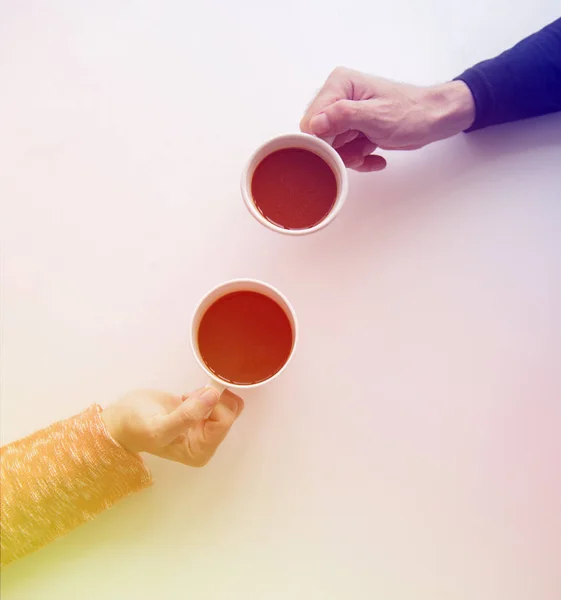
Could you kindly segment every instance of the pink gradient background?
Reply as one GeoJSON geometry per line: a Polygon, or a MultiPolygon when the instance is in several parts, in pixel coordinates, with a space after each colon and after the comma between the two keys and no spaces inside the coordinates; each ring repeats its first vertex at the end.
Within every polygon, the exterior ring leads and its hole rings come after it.
{"type": "Polygon", "coordinates": [[[474,2],[390,3],[284,2],[281,11],[259,2],[209,2],[194,9],[181,2],[11,2],[0,6],[1,441],[7,442],[98,402],[104,405],[130,389],[149,385],[183,393],[205,382],[189,350],[189,319],[197,300],[213,285],[236,276],[268,280],[290,298],[300,319],[301,343],[291,367],[275,384],[246,395],[246,413],[209,468],[198,471],[148,458],[157,485],[2,573],[1,591],[6,600],[172,598],[267,600],[365,598],[392,600],[558,600],[561,592],[561,280],[560,115],[453,139],[418,152],[390,154],[387,173],[351,177],[349,198],[340,217],[324,232],[304,239],[288,239],[267,231],[248,216],[238,192],[240,169],[253,148],[272,135],[295,129],[304,108],[330,69],[340,63],[417,83],[446,80],[476,61],[495,54],[559,15],[558,2],[474,2]]]}

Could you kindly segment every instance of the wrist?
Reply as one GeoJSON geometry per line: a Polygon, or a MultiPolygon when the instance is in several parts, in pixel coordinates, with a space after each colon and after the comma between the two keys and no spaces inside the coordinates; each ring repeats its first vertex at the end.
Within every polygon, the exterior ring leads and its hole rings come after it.
{"type": "Polygon", "coordinates": [[[430,117],[432,141],[442,140],[467,130],[473,123],[475,119],[475,103],[469,87],[462,81],[454,81],[443,84],[432,86],[426,89],[426,100],[430,110],[430,117]]]}
{"type": "Polygon", "coordinates": [[[109,436],[115,442],[123,448],[128,451],[128,449],[125,443],[125,436],[123,427],[117,411],[114,410],[112,406],[110,406],[102,410],[100,415],[109,436]]]}

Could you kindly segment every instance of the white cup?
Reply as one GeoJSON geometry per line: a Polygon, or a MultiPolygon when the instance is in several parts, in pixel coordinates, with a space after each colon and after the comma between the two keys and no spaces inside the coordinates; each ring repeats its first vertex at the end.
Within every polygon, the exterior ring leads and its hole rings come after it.
{"type": "Polygon", "coordinates": [[[321,139],[311,135],[302,133],[295,133],[278,136],[263,144],[253,153],[242,172],[241,183],[241,193],[246,206],[255,219],[268,228],[279,233],[296,236],[313,233],[327,226],[339,213],[346,199],[348,192],[348,180],[346,167],[337,152],[326,142],[321,139]],[[336,178],[337,192],[335,202],[331,210],[322,221],[312,227],[301,229],[286,229],[271,222],[259,211],[253,199],[251,191],[252,178],[257,167],[265,157],[276,151],[289,148],[296,148],[311,151],[324,160],[331,168],[336,178]]]}
{"type": "Polygon", "coordinates": [[[294,355],[298,337],[298,326],[295,311],[286,297],[278,290],[272,286],[261,281],[250,279],[237,279],[220,284],[208,292],[197,305],[192,319],[191,332],[191,346],[197,362],[209,377],[208,387],[213,387],[220,395],[226,388],[241,389],[250,389],[259,387],[275,379],[284,371],[294,355]],[[216,374],[211,371],[204,361],[199,350],[198,339],[199,326],[204,315],[210,306],[220,298],[228,294],[242,291],[248,291],[260,293],[276,302],[283,310],[289,320],[292,329],[293,339],[292,348],[289,356],[280,370],[266,380],[253,384],[234,384],[222,379],[216,374]]]}

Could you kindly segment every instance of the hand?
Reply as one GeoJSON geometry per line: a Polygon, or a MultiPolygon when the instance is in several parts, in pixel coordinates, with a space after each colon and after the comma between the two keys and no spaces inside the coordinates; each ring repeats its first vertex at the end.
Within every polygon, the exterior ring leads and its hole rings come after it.
{"type": "Polygon", "coordinates": [[[218,393],[208,387],[196,391],[189,395],[180,397],[163,392],[146,390],[129,393],[114,404],[102,411],[101,416],[111,436],[129,452],[146,452],[191,466],[198,467],[204,466],[214,454],[217,448],[224,439],[234,422],[243,410],[244,404],[242,399],[227,390],[219,397],[218,393]]]}
{"type": "Polygon", "coordinates": [[[385,158],[372,154],[377,147],[388,150],[407,150],[416,149],[435,141],[447,138],[468,128],[475,120],[475,106],[471,92],[465,83],[457,81],[425,88],[392,81],[340,67],[333,71],[303,117],[300,126],[302,131],[324,138],[334,138],[332,144],[348,167],[362,172],[382,170],[386,165],[385,158]]]}

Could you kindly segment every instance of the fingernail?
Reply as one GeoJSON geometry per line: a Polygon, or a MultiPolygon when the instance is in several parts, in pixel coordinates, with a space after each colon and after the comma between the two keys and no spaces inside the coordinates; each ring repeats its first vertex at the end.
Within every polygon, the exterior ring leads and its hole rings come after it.
{"type": "Polygon", "coordinates": [[[214,389],[208,388],[203,391],[200,397],[202,403],[209,407],[214,407],[219,399],[218,393],[214,389]]]}
{"type": "Polygon", "coordinates": [[[310,124],[310,128],[313,134],[318,135],[322,135],[328,132],[330,129],[329,119],[325,113],[321,113],[311,119],[310,124]]]}

